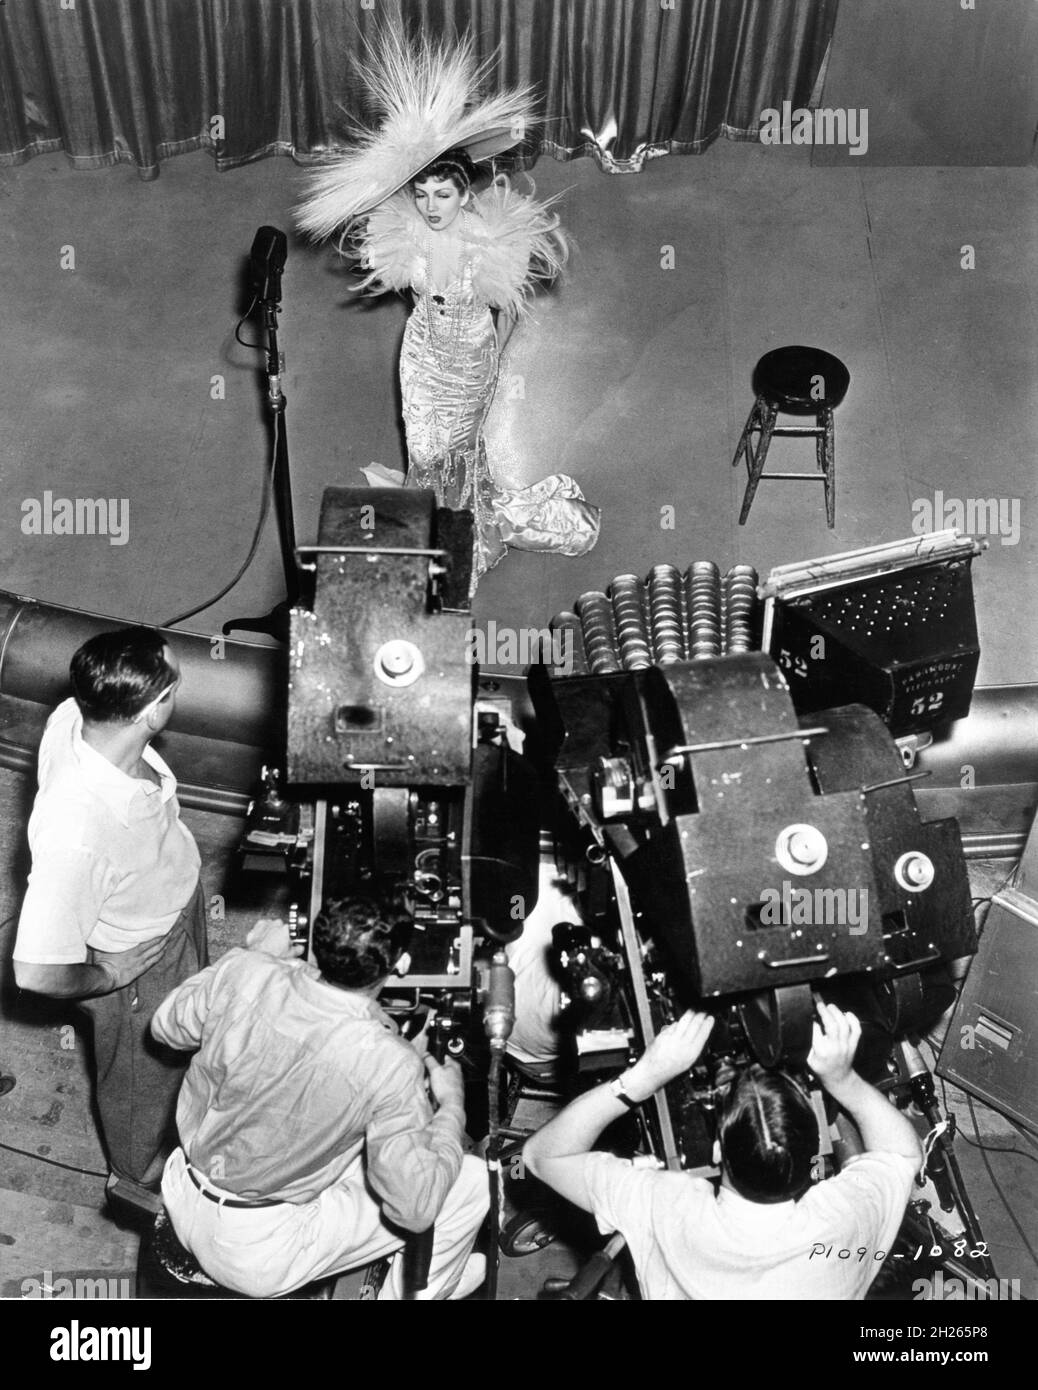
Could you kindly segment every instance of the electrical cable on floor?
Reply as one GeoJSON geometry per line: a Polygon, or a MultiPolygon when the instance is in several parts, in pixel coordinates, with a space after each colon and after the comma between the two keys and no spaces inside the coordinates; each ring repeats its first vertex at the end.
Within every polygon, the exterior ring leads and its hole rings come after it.
{"type": "Polygon", "coordinates": [[[991,894],[973,898],[971,900],[974,905],[984,903],[989,903],[993,901],[994,897],[1003,892],[1007,887],[1015,884],[1019,869],[1019,864],[1016,862],[999,885],[991,894]]]}
{"type": "MultiPolygon", "coordinates": [[[[979,1140],[979,1132],[976,1140],[970,1139],[963,1128],[956,1128],[956,1136],[960,1136],[970,1147],[990,1152],[1014,1155],[1034,1161],[1038,1161],[1038,1155],[1033,1155],[1014,1147],[1006,1147],[986,1144],[979,1140]]],[[[946,1086],[943,1078],[939,1078],[941,1086],[943,1106],[945,1113],[949,1113],[949,1105],[946,1086]]],[[[925,1039],[926,1044],[936,1060],[936,1050],[929,1039],[925,1039]]]]}
{"type": "MultiPolygon", "coordinates": [[[[987,1155],[985,1148],[981,1145],[981,1156],[991,1181],[1024,1246],[1034,1263],[1038,1267],[1038,1258],[1013,1210],[996,1178],[987,1155]]],[[[972,1095],[967,1094],[966,1099],[977,1140],[979,1146],[980,1136],[972,1095]]]]}
{"type": "Polygon", "coordinates": [[[1009,886],[1015,887],[1020,873],[1020,862],[1018,859],[1013,865],[1009,872],[995,891],[994,896],[1002,892],[1009,886]]]}
{"type": "Polygon", "coordinates": [[[987,1153],[998,1153],[1018,1156],[1030,1161],[1038,1162],[1038,1154],[1031,1154],[1013,1147],[1005,1147],[988,1144],[971,1139],[964,1131],[960,1130],[961,1137],[969,1146],[987,1153]]]}
{"type": "Polygon", "coordinates": [[[247,556],[235,574],[219,592],[199,605],[163,622],[161,627],[170,628],[211,607],[235,587],[250,566],[257,552],[270,509],[273,479],[277,457],[277,448],[280,431],[280,414],[273,414],[273,422],[271,460],[269,469],[265,475],[260,514],[247,556]]]}
{"type": "Polygon", "coordinates": [[[1024,1127],[1009,1118],[1009,1122],[1015,1130],[1033,1146],[1038,1149],[1038,1139],[1024,1127]]]}
{"type": "MultiPolygon", "coordinates": [[[[982,905],[986,904],[990,907],[995,897],[1006,889],[1010,885],[1015,883],[1020,864],[1016,863],[999,886],[989,895],[970,898],[975,919],[978,908],[982,905]]],[[[977,925],[978,934],[982,933],[983,925],[977,925]]],[[[986,925],[987,914],[985,914],[985,923],[986,925]]]]}
{"type": "Polygon", "coordinates": [[[46,1157],[42,1155],[0,1142],[0,1149],[13,1153],[78,1174],[103,1178],[107,1178],[109,1173],[86,1169],[46,1157]]]}

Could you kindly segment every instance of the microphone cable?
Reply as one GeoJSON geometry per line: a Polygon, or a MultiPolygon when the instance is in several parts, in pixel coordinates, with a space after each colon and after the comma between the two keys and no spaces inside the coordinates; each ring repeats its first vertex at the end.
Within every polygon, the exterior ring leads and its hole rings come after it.
{"type": "Polygon", "coordinates": [[[270,513],[274,475],[280,431],[280,413],[273,415],[272,444],[269,467],[265,472],[260,511],[248,552],[244,560],[234,575],[216,594],[194,607],[162,622],[161,628],[171,628],[191,617],[211,607],[235,587],[250,566],[258,550],[263,531],[270,513]]]}

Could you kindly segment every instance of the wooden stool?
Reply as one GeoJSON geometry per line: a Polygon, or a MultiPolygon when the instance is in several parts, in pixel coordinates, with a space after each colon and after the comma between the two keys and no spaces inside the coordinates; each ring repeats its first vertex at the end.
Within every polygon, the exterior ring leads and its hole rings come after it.
{"type": "Polygon", "coordinates": [[[822,481],[825,489],[826,512],[829,529],[835,526],[835,466],[833,413],[845,397],[851,377],[841,360],[823,350],[799,345],[775,349],[761,358],[754,369],[753,384],[756,398],[733,458],[734,467],[745,454],[748,478],[738,524],[746,523],[761,478],[797,481],[822,481]],[[774,436],[814,437],[816,446],[817,473],[764,473],[769,444],[774,436]],[[778,414],[814,415],[816,424],[780,427],[775,424],[778,414]],[[758,434],[756,449],[750,436],[758,434]]]}
{"type": "MultiPolygon", "coordinates": [[[[184,1300],[220,1300],[251,1301],[249,1297],[220,1285],[205,1273],[194,1257],[178,1240],[167,1213],[163,1210],[156,1218],[152,1230],[143,1237],[139,1248],[136,1297],[184,1300]]],[[[337,1276],[328,1276],[270,1301],[328,1301],[334,1297],[337,1276]]],[[[388,1269],[387,1260],[374,1262],[363,1271],[363,1279],[354,1301],[367,1301],[375,1297],[388,1269]]]]}

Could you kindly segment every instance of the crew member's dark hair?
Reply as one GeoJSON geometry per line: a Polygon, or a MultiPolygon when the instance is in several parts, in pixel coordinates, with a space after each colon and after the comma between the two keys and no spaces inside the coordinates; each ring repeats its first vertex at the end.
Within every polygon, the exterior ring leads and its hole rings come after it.
{"type": "Polygon", "coordinates": [[[430,180],[451,180],[460,193],[466,192],[477,179],[478,173],[474,163],[464,148],[456,147],[445,152],[416,175],[411,182],[412,186],[430,180]]]}
{"type": "Polygon", "coordinates": [[[85,721],[99,724],[129,722],[177,678],[164,656],[165,639],[159,631],[144,627],[134,627],[98,634],[82,645],[72,657],[70,672],[73,693],[85,721]]]}
{"type": "Polygon", "coordinates": [[[810,1186],[812,1161],[818,1149],[819,1131],[816,1117],[810,1102],[789,1077],[780,1072],[768,1071],[754,1062],[735,1079],[720,1120],[719,1137],[725,1170],[733,1187],[742,1196],[754,1202],[771,1203],[796,1199],[810,1186]]]}
{"type": "Polygon", "coordinates": [[[357,891],[341,899],[328,901],[314,922],[313,937],[313,953],[322,975],[331,982],[346,988],[364,988],[389,975],[401,955],[407,948],[413,928],[413,920],[399,901],[373,892],[357,891]]]}

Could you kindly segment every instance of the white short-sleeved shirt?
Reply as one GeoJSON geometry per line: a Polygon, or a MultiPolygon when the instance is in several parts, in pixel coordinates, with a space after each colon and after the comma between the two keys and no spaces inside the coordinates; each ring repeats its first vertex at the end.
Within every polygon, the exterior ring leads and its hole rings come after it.
{"type": "Polygon", "coordinates": [[[82,718],[73,698],[62,703],[49,718],[39,751],[39,788],[27,831],[33,860],[14,951],[14,960],[41,965],[77,964],[87,960],[87,947],[117,953],[166,934],[195,892],[201,859],[192,834],[181,821],[174,776],[164,761],[150,746],[144,750],[143,760],[160,775],[161,785],[126,775],[82,739],[82,718]]]}
{"type": "Polygon", "coordinates": [[[580,924],[581,915],[572,895],[550,861],[542,861],[539,866],[538,900],[535,909],[525,918],[522,935],[504,949],[515,978],[515,1023],[507,1045],[507,1053],[525,1064],[541,1064],[556,1059],[560,1049],[557,1025],[561,1004],[560,986],[550,967],[553,927],[559,923],[580,924]]]}
{"type": "Polygon", "coordinates": [[[812,1187],[799,1201],[770,1204],[751,1202],[724,1186],[717,1193],[710,1181],[687,1174],[634,1168],[629,1161],[596,1151],[586,1157],[585,1177],[598,1225],[603,1233],[621,1232],[631,1252],[643,1297],[652,1300],[862,1300],[897,1235],[912,1188],[915,1166],[911,1160],[896,1154],[869,1152],[850,1161],[839,1174],[812,1187]]]}

